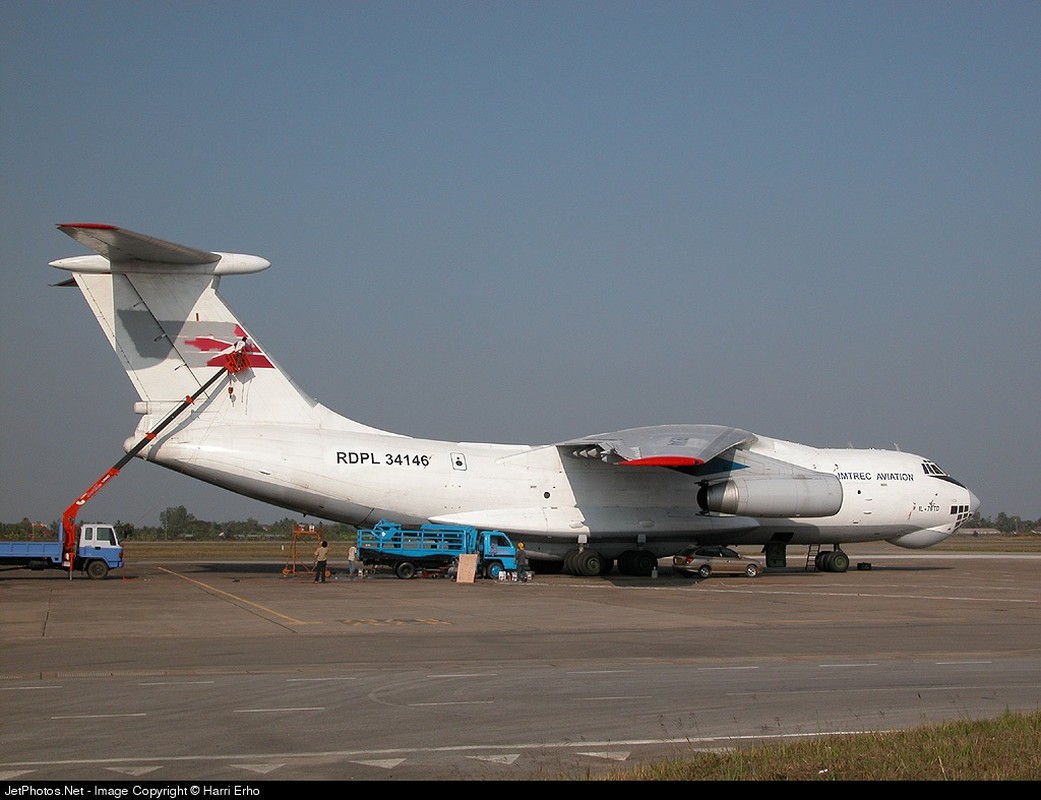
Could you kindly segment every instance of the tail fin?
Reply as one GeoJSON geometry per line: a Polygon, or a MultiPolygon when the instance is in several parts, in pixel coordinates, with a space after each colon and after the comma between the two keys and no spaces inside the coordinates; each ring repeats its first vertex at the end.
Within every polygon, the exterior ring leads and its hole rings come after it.
{"type": "Polygon", "coordinates": [[[225,304],[217,292],[222,275],[255,273],[271,266],[267,260],[251,255],[209,252],[167,242],[110,225],[88,224],[61,224],[58,228],[97,254],[51,261],[51,266],[71,272],[141,398],[143,414],[160,413],[197,391],[235,350],[244,353],[248,368],[228,379],[242,383],[239,396],[235,397],[236,386],[229,383],[229,398],[235,402],[220,403],[222,414],[247,416],[251,421],[294,421],[311,417],[317,403],[300,391],[266,353],[225,304]]]}

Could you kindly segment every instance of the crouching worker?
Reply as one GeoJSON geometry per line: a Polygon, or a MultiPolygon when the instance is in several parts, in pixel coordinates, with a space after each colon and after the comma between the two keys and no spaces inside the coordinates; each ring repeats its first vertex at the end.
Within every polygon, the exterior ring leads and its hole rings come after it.
{"type": "Polygon", "coordinates": [[[522,582],[528,580],[532,577],[526,552],[524,543],[520,542],[517,546],[516,560],[517,562],[517,579],[522,582]]]}

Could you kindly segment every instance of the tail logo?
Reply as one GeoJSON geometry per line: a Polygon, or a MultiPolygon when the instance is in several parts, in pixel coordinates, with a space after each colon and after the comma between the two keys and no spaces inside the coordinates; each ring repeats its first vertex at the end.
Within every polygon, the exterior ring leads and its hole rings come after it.
{"type": "Polygon", "coordinates": [[[259,348],[251,342],[245,332],[239,325],[234,325],[234,338],[230,337],[226,339],[210,334],[198,336],[194,338],[184,340],[184,344],[203,353],[216,353],[213,357],[205,362],[207,366],[223,367],[228,364],[227,358],[231,353],[246,353],[249,368],[253,369],[262,368],[270,368],[274,366],[259,348]]]}

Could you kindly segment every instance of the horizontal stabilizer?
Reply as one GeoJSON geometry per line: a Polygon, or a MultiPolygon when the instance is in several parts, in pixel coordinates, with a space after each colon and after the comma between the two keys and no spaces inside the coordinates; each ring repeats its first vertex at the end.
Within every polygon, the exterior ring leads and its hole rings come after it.
{"type": "Polygon", "coordinates": [[[55,267],[84,274],[149,273],[153,274],[169,272],[177,274],[244,274],[260,271],[270,266],[270,261],[253,255],[212,252],[170,242],[111,225],[90,223],[58,224],[58,229],[95,252],[98,256],[82,256],[57,260],[50,264],[55,267]]]}
{"type": "Polygon", "coordinates": [[[303,394],[273,361],[220,297],[218,289],[222,275],[258,272],[271,264],[258,256],[213,252],[166,241],[108,224],[80,223],[57,225],[59,230],[95,252],[52,262],[52,266],[70,272],[140,396],[142,410],[162,408],[195,394],[218,370],[227,369],[230,354],[243,366],[191,406],[195,416],[205,411],[222,424],[248,419],[252,423],[267,421],[296,422],[314,420],[315,401],[303,394]]]}

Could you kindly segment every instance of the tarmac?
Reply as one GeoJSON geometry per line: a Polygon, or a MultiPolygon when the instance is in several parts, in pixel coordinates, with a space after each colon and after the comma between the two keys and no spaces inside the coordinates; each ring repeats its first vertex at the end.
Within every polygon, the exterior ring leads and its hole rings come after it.
{"type": "Polygon", "coordinates": [[[752,578],[715,576],[705,580],[676,577],[663,561],[656,578],[536,576],[531,581],[458,583],[442,578],[399,579],[388,573],[352,579],[334,561],[328,583],[317,585],[306,571],[285,575],[281,562],[133,562],[100,582],[60,572],[0,571],[0,696],[4,707],[0,781],[55,781],[548,780],[600,777],[660,758],[791,738],[899,728],[1041,710],[1041,555],[965,555],[862,545],[849,548],[849,572],[820,574],[790,555],[788,567],[752,578]]]}

